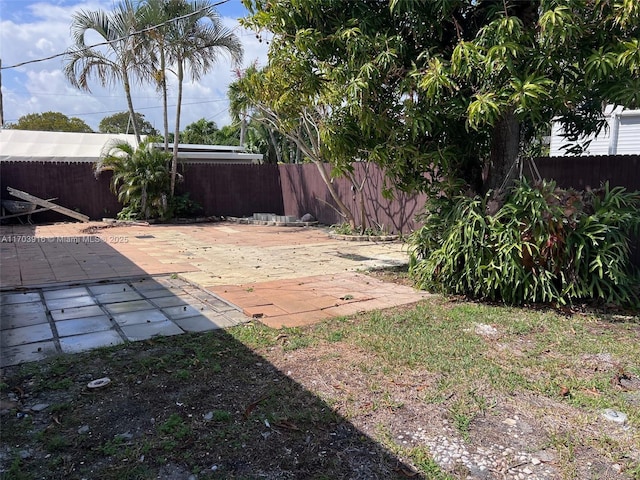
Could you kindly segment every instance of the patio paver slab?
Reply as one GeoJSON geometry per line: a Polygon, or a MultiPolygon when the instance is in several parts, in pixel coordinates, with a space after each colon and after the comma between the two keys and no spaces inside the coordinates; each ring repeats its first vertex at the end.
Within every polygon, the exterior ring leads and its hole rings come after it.
{"type": "Polygon", "coordinates": [[[118,345],[125,342],[117,332],[111,330],[107,330],[60,338],[59,340],[61,348],[64,353],[76,353],[91,350],[97,348],[118,345]]]}
{"type": "Polygon", "coordinates": [[[57,321],[80,318],[100,316],[104,313],[102,309],[97,305],[91,305],[79,307],[62,309],[58,310],[52,310],[51,313],[52,318],[57,321]]]}
{"type": "Polygon", "coordinates": [[[48,322],[43,324],[40,324],[4,330],[2,333],[2,339],[1,343],[3,349],[8,346],[14,346],[54,339],[54,335],[48,322]]]}
{"type": "Polygon", "coordinates": [[[106,315],[93,317],[65,320],[54,322],[59,336],[62,337],[79,335],[94,332],[108,330],[112,328],[112,323],[106,315]]]}
{"type": "Polygon", "coordinates": [[[173,322],[166,320],[162,322],[155,322],[147,324],[139,324],[123,326],[122,329],[128,340],[133,341],[140,341],[149,339],[158,336],[169,336],[178,335],[185,332],[173,322]]]}
{"type": "Polygon", "coordinates": [[[147,310],[142,310],[117,314],[113,315],[114,321],[123,326],[138,324],[145,324],[163,322],[168,320],[167,316],[160,311],[152,308],[147,310]]]}
{"type": "Polygon", "coordinates": [[[52,341],[46,341],[42,342],[36,342],[20,345],[2,348],[0,354],[0,365],[4,366],[37,361],[42,360],[57,353],[56,344],[52,341]]]}

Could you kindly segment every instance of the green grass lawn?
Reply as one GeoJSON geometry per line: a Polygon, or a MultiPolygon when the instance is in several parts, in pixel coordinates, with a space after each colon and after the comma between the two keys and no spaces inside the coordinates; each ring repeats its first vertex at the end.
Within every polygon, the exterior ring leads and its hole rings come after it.
{"type": "Polygon", "coordinates": [[[493,306],[434,297],[412,307],[339,318],[305,328],[276,330],[252,323],[221,332],[155,339],[6,369],[0,386],[3,400],[19,399],[2,418],[2,479],[63,478],[150,479],[164,473],[205,478],[402,478],[452,479],[470,474],[465,464],[438,465],[428,440],[403,443],[398,434],[425,426],[425,413],[431,415],[429,435],[436,436],[441,425],[449,426],[441,432],[472,449],[489,445],[505,435],[505,420],[527,426],[525,438],[516,438],[532,456],[542,450],[553,455],[545,466],[559,479],[605,478],[603,472],[615,472],[622,478],[640,478],[640,318],[634,315],[562,314],[549,310],[493,306]],[[98,392],[86,391],[86,381],[108,375],[113,384],[98,392]],[[629,418],[623,426],[602,419],[604,408],[624,412],[629,418]],[[44,412],[24,414],[24,406],[42,402],[51,404],[44,412]]]}

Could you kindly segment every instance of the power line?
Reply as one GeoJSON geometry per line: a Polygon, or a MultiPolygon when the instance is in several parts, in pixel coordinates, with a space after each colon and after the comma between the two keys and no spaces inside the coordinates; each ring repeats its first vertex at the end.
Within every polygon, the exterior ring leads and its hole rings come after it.
{"type": "MultiPolygon", "coordinates": [[[[88,94],[79,93],[75,94],[67,93],[61,93],[39,92],[36,91],[32,92],[24,90],[23,91],[15,90],[11,90],[10,93],[15,96],[32,97],[45,97],[49,96],[62,97],[86,97],[88,94]]],[[[91,93],[90,97],[93,98],[121,99],[123,95],[96,95],[91,93]]],[[[156,100],[160,97],[156,96],[139,96],[135,95],[135,100],[147,100],[151,99],[156,100]]],[[[197,97],[183,97],[183,100],[195,100],[197,97]]],[[[213,101],[226,100],[226,97],[221,97],[213,100],[213,101]]]]}
{"type": "MultiPolygon", "coordinates": [[[[169,24],[198,14],[212,7],[216,7],[225,4],[231,0],[221,0],[216,3],[205,7],[185,15],[177,17],[154,26],[148,27],[138,31],[132,32],[122,37],[88,46],[79,51],[86,51],[99,46],[109,45],[149,31],[155,30],[161,27],[169,24]]],[[[68,55],[68,51],[60,53],[38,59],[31,60],[3,67],[0,67],[0,70],[12,69],[15,68],[30,64],[39,63],[68,55]]]]}
{"type": "MultiPolygon", "coordinates": [[[[119,113],[124,111],[122,110],[111,110],[107,111],[103,111],[83,113],[72,113],[71,116],[78,117],[96,115],[102,115],[112,113],[119,113]]],[[[218,103],[227,100],[225,99],[217,99],[213,100],[185,103],[181,104],[184,106],[204,104],[211,103],[218,103]]],[[[154,109],[163,108],[162,105],[146,107],[135,107],[136,112],[142,110],[149,110],[154,109]]],[[[219,115],[228,109],[225,108],[219,112],[214,115],[215,116],[219,115]]],[[[6,122],[13,122],[17,121],[17,119],[10,119],[6,122]]],[[[175,103],[174,105],[168,105],[168,108],[172,108],[176,107],[175,103]]]]}

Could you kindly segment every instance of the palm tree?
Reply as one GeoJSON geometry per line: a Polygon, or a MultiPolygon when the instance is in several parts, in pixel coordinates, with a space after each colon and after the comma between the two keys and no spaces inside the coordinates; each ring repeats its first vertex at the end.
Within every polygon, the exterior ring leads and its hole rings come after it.
{"type": "Polygon", "coordinates": [[[152,147],[150,140],[146,140],[136,148],[126,141],[116,140],[104,146],[99,160],[94,167],[96,176],[105,171],[112,171],[111,189],[117,196],[119,201],[128,209],[128,214],[141,215],[146,219],[153,217],[163,217],[168,209],[168,200],[167,196],[170,184],[168,165],[171,155],[167,152],[160,151],[152,147]]]}
{"type": "Polygon", "coordinates": [[[164,150],[168,152],[169,136],[168,113],[168,104],[167,95],[168,91],[167,80],[166,39],[171,20],[167,0],[147,0],[139,6],[138,19],[141,29],[150,29],[142,34],[142,51],[148,53],[148,71],[162,94],[163,106],[163,126],[164,150]]]}
{"type": "Polygon", "coordinates": [[[131,0],[124,0],[111,12],[82,10],[74,14],[72,18],[71,32],[74,44],[66,53],[67,61],[63,71],[73,87],[90,92],[89,81],[95,74],[99,83],[105,87],[113,83],[122,82],[125,92],[129,112],[136,140],[140,143],[140,136],[135,113],[131,96],[131,80],[133,76],[140,75],[142,66],[135,52],[137,39],[136,35],[131,34],[136,31],[136,11],[131,0]],[[108,43],[102,49],[88,47],[85,41],[86,32],[93,30],[108,43]]]}
{"type": "Polygon", "coordinates": [[[175,20],[170,23],[167,32],[167,56],[174,67],[178,83],[178,87],[173,152],[171,171],[171,195],[173,196],[177,171],[177,161],[179,141],[182,94],[185,73],[189,73],[192,81],[197,81],[211,69],[221,55],[228,55],[234,63],[239,63],[242,58],[243,50],[239,38],[229,29],[223,26],[220,17],[212,4],[207,0],[197,0],[190,2],[183,0],[167,0],[166,5],[167,11],[175,20]]]}

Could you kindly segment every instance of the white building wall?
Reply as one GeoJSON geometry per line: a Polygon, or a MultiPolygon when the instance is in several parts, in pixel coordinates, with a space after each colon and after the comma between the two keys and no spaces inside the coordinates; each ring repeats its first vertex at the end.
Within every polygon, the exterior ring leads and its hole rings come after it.
{"type": "MultiPolygon", "coordinates": [[[[624,154],[640,154],[640,110],[623,110],[620,106],[614,109],[609,107],[605,111],[605,118],[607,122],[607,127],[603,128],[599,135],[591,135],[583,139],[591,139],[591,143],[582,155],[584,156],[624,154]]],[[[561,156],[566,155],[566,150],[562,147],[573,144],[562,137],[562,129],[559,123],[553,122],[550,146],[550,156],[561,156]]]]}
{"type": "Polygon", "coordinates": [[[636,111],[638,113],[631,115],[621,115],[619,119],[619,127],[616,152],[610,152],[613,154],[640,154],[640,112],[636,111]]]}

